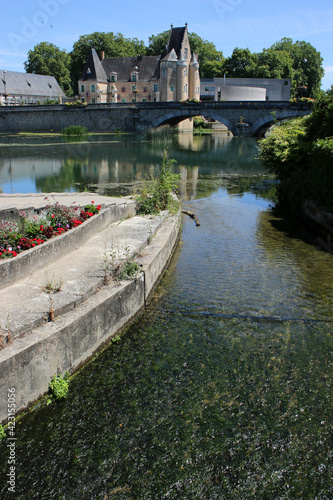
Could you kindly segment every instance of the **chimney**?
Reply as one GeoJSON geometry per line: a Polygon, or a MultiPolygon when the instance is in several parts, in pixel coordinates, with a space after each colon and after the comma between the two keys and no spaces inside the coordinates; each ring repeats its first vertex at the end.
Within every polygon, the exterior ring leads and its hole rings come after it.
{"type": "Polygon", "coordinates": [[[103,61],[105,57],[105,52],[103,49],[101,52],[101,61],[103,61]]]}

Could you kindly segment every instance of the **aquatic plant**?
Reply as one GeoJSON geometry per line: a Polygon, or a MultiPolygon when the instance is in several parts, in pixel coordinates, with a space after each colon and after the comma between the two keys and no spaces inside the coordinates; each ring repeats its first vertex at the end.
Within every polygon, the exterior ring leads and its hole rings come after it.
{"type": "Polygon", "coordinates": [[[84,136],[88,134],[88,130],[86,127],[79,125],[70,125],[68,126],[62,130],[62,134],[65,136],[84,136]]]}
{"type": "Polygon", "coordinates": [[[164,125],[157,128],[151,128],[147,129],[145,133],[145,137],[146,141],[153,142],[153,143],[158,142],[171,142],[173,141],[175,136],[175,132],[173,128],[169,125],[164,125]]]}

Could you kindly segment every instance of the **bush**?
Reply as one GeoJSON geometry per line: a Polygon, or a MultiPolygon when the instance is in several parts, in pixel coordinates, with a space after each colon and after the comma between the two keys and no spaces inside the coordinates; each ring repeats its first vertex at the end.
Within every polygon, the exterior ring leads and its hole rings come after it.
{"type": "Polygon", "coordinates": [[[88,131],[86,127],[79,125],[69,125],[64,129],[62,130],[62,134],[67,137],[70,136],[84,136],[88,134],[88,131]]]}
{"type": "Polygon", "coordinates": [[[331,187],[333,182],[333,91],[329,91],[315,103],[312,114],[306,117],[293,120],[273,129],[270,136],[260,141],[259,145],[260,149],[259,156],[270,172],[275,174],[280,181],[279,188],[279,202],[287,201],[293,212],[300,213],[305,200],[310,200],[319,206],[325,207],[328,211],[333,211],[333,191],[331,187]]]}

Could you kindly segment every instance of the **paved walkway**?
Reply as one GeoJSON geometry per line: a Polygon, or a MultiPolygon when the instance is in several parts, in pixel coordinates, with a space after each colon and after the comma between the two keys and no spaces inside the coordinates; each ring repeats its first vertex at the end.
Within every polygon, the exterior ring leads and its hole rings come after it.
{"type": "Polygon", "coordinates": [[[115,203],[123,203],[125,198],[119,198],[102,196],[95,193],[89,193],[85,192],[81,193],[73,192],[75,193],[41,193],[33,194],[35,193],[23,194],[6,194],[4,193],[0,194],[0,212],[10,210],[12,209],[23,210],[30,208],[40,209],[44,207],[48,204],[52,204],[59,202],[60,204],[69,206],[73,204],[74,205],[83,206],[94,201],[95,205],[109,206],[115,203]]]}

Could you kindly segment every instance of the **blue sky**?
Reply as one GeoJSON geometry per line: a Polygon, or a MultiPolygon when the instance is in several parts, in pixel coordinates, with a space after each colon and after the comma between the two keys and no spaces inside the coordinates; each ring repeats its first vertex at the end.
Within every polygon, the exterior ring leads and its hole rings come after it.
{"type": "Polygon", "coordinates": [[[95,31],[120,33],[129,38],[136,37],[147,44],[150,35],[157,34],[170,28],[170,24],[182,27],[187,21],[189,31],[196,33],[204,39],[213,42],[218,50],[223,51],[224,56],[229,57],[235,47],[248,48],[253,52],[258,52],[285,37],[309,42],[320,52],[324,60],[325,75],[322,87],[327,90],[333,83],[333,0],[302,1],[282,0],[271,2],[264,0],[193,0],[153,2],[146,0],[107,1],[65,0],[14,0],[13,3],[3,0],[1,7],[0,69],[23,71],[28,51],[41,41],[48,41],[69,52],[80,35],[88,34],[95,31]]]}

